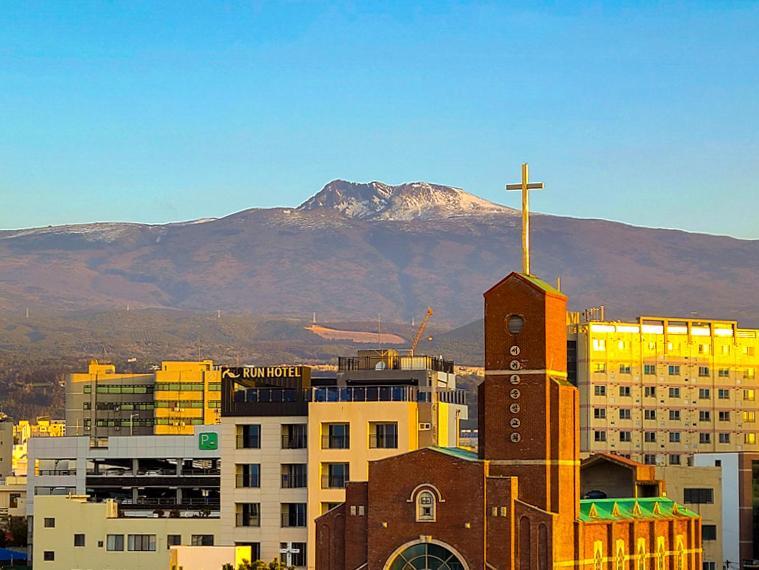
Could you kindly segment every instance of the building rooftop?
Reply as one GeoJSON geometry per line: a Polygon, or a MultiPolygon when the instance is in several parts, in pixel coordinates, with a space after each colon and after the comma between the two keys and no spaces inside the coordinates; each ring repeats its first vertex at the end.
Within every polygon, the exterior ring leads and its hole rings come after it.
{"type": "Polygon", "coordinates": [[[699,518],[698,514],[684,507],[665,497],[654,497],[652,498],[640,498],[584,499],[580,500],[580,513],[579,520],[588,523],[593,522],[631,520],[635,519],[646,520],[677,517],[692,518],[699,518]]]}

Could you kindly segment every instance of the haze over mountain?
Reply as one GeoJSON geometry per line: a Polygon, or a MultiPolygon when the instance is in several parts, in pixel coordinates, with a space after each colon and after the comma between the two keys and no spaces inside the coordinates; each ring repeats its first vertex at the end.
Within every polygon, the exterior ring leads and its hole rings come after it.
{"type": "MultiPolygon", "coordinates": [[[[0,231],[0,310],[21,312],[25,306],[59,309],[150,307],[254,312],[269,315],[309,315],[316,310],[320,319],[338,321],[377,318],[406,321],[433,305],[437,323],[462,324],[481,317],[483,291],[506,273],[520,268],[520,221],[518,212],[452,187],[420,182],[392,186],[378,182],[363,184],[335,180],[297,208],[249,209],[223,218],[164,225],[105,223],[0,231]]],[[[575,309],[605,303],[612,317],[633,317],[639,314],[701,315],[737,319],[746,324],[759,322],[759,242],[670,230],[642,228],[607,221],[535,215],[533,219],[533,272],[551,282],[559,275],[575,309]]]]}

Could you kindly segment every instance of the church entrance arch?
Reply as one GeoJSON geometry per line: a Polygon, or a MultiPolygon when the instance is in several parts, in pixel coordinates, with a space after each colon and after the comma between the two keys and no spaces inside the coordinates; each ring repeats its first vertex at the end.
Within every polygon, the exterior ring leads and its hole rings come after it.
{"type": "Polygon", "coordinates": [[[463,558],[455,549],[444,543],[437,541],[416,541],[406,544],[396,550],[390,557],[385,565],[384,570],[470,570],[463,558]]]}

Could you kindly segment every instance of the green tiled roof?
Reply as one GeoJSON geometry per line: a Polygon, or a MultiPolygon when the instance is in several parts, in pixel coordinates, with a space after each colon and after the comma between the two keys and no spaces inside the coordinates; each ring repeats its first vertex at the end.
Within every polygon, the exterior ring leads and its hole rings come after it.
{"type": "Polygon", "coordinates": [[[519,275],[533,284],[545,291],[551,293],[561,295],[565,295],[553,286],[533,275],[523,273],[519,273],[519,275]]]}
{"type": "Polygon", "coordinates": [[[465,449],[454,447],[438,447],[434,446],[430,449],[449,455],[462,459],[469,461],[478,461],[479,457],[477,453],[465,449]]]}
{"type": "Polygon", "coordinates": [[[648,498],[584,499],[580,501],[580,521],[585,522],[621,520],[671,518],[695,518],[700,515],[665,497],[648,498]]]}

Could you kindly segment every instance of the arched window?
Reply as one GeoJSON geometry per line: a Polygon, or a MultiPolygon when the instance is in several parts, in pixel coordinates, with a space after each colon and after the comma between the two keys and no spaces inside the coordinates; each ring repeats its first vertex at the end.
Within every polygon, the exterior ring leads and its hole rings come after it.
{"type": "Polygon", "coordinates": [[[637,566],[637,570],[646,570],[647,566],[646,562],[647,556],[646,549],[644,541],[640,541],[638,548],[637,566]]]}
{"type": "Polygon", "coordinates": [[[436,518],[436,499],[434,493],[428,490],[424,490],[419,492],[416,499],[416,518],[417,522],[435,522],[436,518]]]}
{"type": "Polygon", "coordinates": [[[407,548],[398,554],[386,568],[390,570],[415,570],[420,568],[442,570],[465,570],[464,564],[460,561],[456,555],[443,545],[434,543],[417,543],[407,548]]]}

